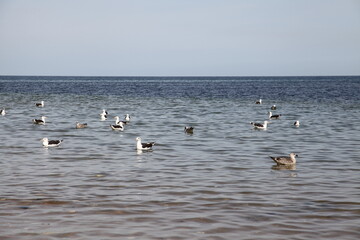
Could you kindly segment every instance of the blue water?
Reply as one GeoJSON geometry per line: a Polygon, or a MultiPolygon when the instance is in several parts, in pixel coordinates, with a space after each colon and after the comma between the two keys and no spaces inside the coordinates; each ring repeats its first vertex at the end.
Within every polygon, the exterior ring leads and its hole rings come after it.
{"type": "Polygon", "coordinates": [[[340,77],[43,77],[1,76],[0,81],[1,85],[0,90],[4,93],[54,94],[102,95],[112,95],[132,97],[152,97],[175,98],[219,98],[242,99],[251,99],[259,97],[276,100],[293,100],[304,101],[308,100],[327,101],[360,101],[360,95],[358,94],[359,88],[359,77],[352,77],[348,76],[340,77]]]}
{"type": "Polygon", "coordinates": [[[0,108],[6,108],[7,115],[0,117],[0,236],[5,239],[283,239],[359,239],[360,195],[360,128],[358,123],[360,116],[360,77],[124,77],[48,77],[0,76],[0,108]],[[297,165],[290,167],[276,167],[268,155],[286,155],[293,151],[299,155],[297,165]],[[267,130],[254,130],[249,122],[267,120],[270,107],[275,104],[277,108],[273,113],[282,115],[279,120],[271,120],[267,130]],[[114,132],[109,126],[117,115],[121,117],[128,113],[133,117],[123,132],[114,132]],[[157,141],[152,152],[137,152],[134,139],[139,136],[146,141],[157,141]],[[64,140],[63,144],[55,148],[43,148],[40,141],[44,137],[64,140]],[[33,125],[32,119],[48,116],[45,126],[33,125]],[[102,108],[110,113],[107,121],[99,121],[102,108]],[[76,121],[89,123],[87,129],[75,129],[76,121]],[[192,136],[183,132],[184,126],[196,127],[192,136]],[[34,103],[45,100],[45,108],[36,108],[34,103]],[[300,128],[293,127],[294,120],[300,120],[300,128]],[[261,97],[263,105],[254,104],[261,97]]]}

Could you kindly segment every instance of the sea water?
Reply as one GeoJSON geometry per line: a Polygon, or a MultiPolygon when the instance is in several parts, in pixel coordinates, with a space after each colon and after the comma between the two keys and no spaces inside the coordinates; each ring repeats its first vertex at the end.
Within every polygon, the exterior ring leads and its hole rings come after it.
{"type": "Polygon", "coordinates": [[[360,239],[360,124],[360,77],[48,77],[0,76],[0,108],[6,108],[7,115],[0,117],[0,239],[254,239],[360,239]],[[284,167],[276,166],[269,156],[288,155],[292,151],[299,155],[296,166],[284,167]],[[271,105],[278,106],[272,114],[281,114],[280,120],[271,120],[267,130],[254,130],[250,123],[267,121],[271,105]],[[129,113],[132,119],[123,132],[113,131],[109,126],[115,122],[114,115],[122,118],[129,113]],[[145,141],[156,141],[153,151],[137,151],[135,138],[140,136],[145,141]],[[40,140],[44,138],[64,140],[60,147],[44,148],[40,140]],[[34,125],[31,120],[47,116],[45,125],[34,125]],[[99,120],[103,108],[109,112],[107,121],[99,120]],[[86,129],[75,129],[76,121],[89,124],[86,129]],[[195,127],[192,136],[183,132],[185,126],[195,127]],[[36,107],[35,102],[46,101],[43,108],[36,107]],[[298,128],[292,124],[297,120],[301,121],[298,128]],[[262,104],[254,104],[261,97],[262,104]]]}

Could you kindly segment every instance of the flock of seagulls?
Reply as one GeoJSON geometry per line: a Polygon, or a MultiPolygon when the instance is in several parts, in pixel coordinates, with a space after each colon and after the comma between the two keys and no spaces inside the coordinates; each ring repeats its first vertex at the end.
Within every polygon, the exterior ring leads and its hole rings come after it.
{"type": "MultiPolygon", "coordinates": [[[[129,114],[125,114],[124,120],[120,120],[120,116],[115,116],[114,119],[115,119],[115,123],[110,125],[111,129],[117,131],[124,131],[124,126],[129,123],[131,118],[129,114]]],[[[136,137],[136,149],[139,150],[152,150],[152,148],[155,144],[155,142],[142,143],[140,137],[136,137]]],[[[40,140],[42,143],[43,147],[47,148],[50,147],[56,147],[60,145],[63,141],[64,140],[49,140],[49,139],[45,137],[40,140]]],[[[39,119],[32,119],[32,123],[39,125],[45,125],[47,116],[43,116],[39,119]]],[[[103,121],[107,120],[108,116],[108,113],[104,108],[100,114],[100,120],[103,121]]],[[[80,129],[88,127],[88,123],[82,123],[76,122],[76,126],[75,127],[76,129],[80,129]]],[[[36,103],[35,102],[35,106],[41,108],[45,106],[44,100],[40,102],[36,103]]],[[[4,116],[6,113],[5,109],[1,109],[0,111],[0,115],[4,116]]],[[[191,131],[193,131],[193,127],[190,127],[191,131]]]]}
{"type": "MultiPolygon", "coordinates": [[[[296,158],[294,157],[298,157],[298,155],[294,153],[290,153],[290,155],[288,156],[282,156],[274,157],[270,156],[270,157],[278,166],[283,165],[292,165],[296,164],[296,158]]],[[[254,128],[255,129],[266,130],[268,125],[270,122],[267,120],[266,120],[262,123],[250,122],[250,123],[254,128]]],[[[273,120],[280,119],[281,115],[282,114],[274,114],[270,111],[269,110],[268,115],[269,120],[273,120]]],[[[296,127],[298,127],[300,126],[300,122],[297,120],[296,120],[293,125],[296,127]]],[[[256,101],[255,104],[262,104],[262,99],[260,99],[256,101]]],[[[276,110],[277,109],[276,105],[272,105],[270,109],[272,110],[276,110]]]]}
{"type": "MultiPolygon", "coordinates": [[[[268,125],[270,122],[266,120],[262,123],[250,122],[250,123],[255,129],[259,129],[266,130],[268,125]]],[[[280,117],[283,115],[279,114],[274,114],[270,111],[269,110],[268,115],[269,120],[273,120],[280,119],[280,117]]],[[[296,127],[298,127],[300,126],[300,122],[297,120],[292,124],[296,127]]],[[[262,99],[260,99],[256,101],[255,104],[262,104],[262,99]]],[[[271,108],[271,110],[275,110],[277,109],[276,105],[272,105],[271,108]]]]}
{"type": "MultiPolygon", "coordinates": [[[[291,154],[288,156],[269,157],[278,165],[292,165],[296,164],[296,158],[298,155],[294,153],[289,153],[291,154]]],[[[120,120],[119,116],[114,116],[115,123],[110,125],[111,129],[117,131],[124,131],[125,125],[129,123],[131,118],[129,114],[125,114],[124,120],[120,120]]],[[[136,150],[152,150],[152,148],[155,144],[155,142],[151,142],[143,143],[141,137],[136,137],[136,150]]],[[[64,140],[50,140],[46,137],[41,139],[43,147],[55,147],[60,145],[64,140]]],[[[262,123],[250,122],[254,129],[266,130],[270,121],[266,120],[262,123]]],[[[39,119],[33,119],[32,122],[38,125],[45,125],[47,116],[43,116],[39,119]]],[[[107,120],[108,116],[108,113],[104,108],[100,114],[100,120],[103,121],[107,120]]],[[[281,114],[273,114],[269,110],[269,120],[281,119],[281,114]]],[[[195,128],[190,126],[185,126],[183,131],[187,134],[193,134],[195,128]]],[[[75,128],[78,129],[86,128],[89,125],[86,123],[82,123],[76,122],[75,128]]],[[[35,103],[36,107],[44,107],[45,105],[44,101],[40,101],[42,102],[35,103]]],[[[0,115],[5,116],[6,112],[5,108],[0,110],[0,115]]],[[[301,126],[298,120],[292,124],[297,127],[301,126]]],[[[260,99],[255,102],[255,104],[262,104],[262,99],[260,99]]],[[[270,110],[276,110],[276,105],[272,105],[270,110]]]]}

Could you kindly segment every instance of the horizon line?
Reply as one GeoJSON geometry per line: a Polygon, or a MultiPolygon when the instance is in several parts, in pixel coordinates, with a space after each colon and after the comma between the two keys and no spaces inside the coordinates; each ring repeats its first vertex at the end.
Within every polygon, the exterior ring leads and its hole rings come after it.
{"type": "Polygon", "coordinates": [[[250,77],[301,77],[360,77],[360,73],[359,75],[354,74],[354,75],[350,74],[346,75],[242,75],[244,76],[238,75],[218,75],[214,76],[210,75],[166,75],[168,76],[162,75],[32,75],[22,74],[18,75],[8,74],[2,75],[4,74],[0,74],[0,77],[99,77],[110,78],[119,77],[123,78],[126,77],[132,78],[136,77],[163,78],[177,78],[175,77],[184,78],[192,78],[196,77],[207,78],[234,78],[239,77],[243,78],[250,77]]]}

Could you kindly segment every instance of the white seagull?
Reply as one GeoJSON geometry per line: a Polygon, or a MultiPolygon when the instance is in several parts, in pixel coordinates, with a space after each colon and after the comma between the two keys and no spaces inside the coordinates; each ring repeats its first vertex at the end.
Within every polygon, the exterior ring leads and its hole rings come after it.
{"type": "Polygon", "coordinates": [[[300,122],[298,120],[296,121],[295,121],[293,125],[296,127],[299,127],[300,126],[300,122]]]}
{"type": "Polygon", "coordinates": [[[105,121],[107,118],[108,112],[104,109],[103,109],[101,114],[100,112],[100,115],[101,121],[105,121]]]}
{"type": "Polygon", "coordinates": [[[41,119],[34,119],[32,120],[34,124],[43,125],[45,125],[45,119],[48,117],[42,116],[41,119]]]}
{"type": "Polygon", "coordinates": [[[48,140],[48,138],[45,138],[41,139],[41,140],[44,147],[53,147],[58,146],[64,141],[62,140],[48,140]]]}
{"type": "Polygon", "coordinates": [[[142,144],[141,139],[142,138],[138,137],[136,139],[137,144],[136,146],[137,150],[151,150],[153,146],[156,143],[154,142],[143,143],[142,144]]]}
{"type": "Polygon", "coordinates": [[[131,117],[130,116],[129,114],[126,114],[124,120],[126,121],[124,122],[129,122],[131,117]]]}
{"type": "Polygon", "coordinates": [[[0,115],[4,116],[6,113],[5,108],[0,110],[0,115]]]}
{"type": "Polygon", "coordinates": [[[34,104],[38,107],[44,107],[44,101],[39,102],[41,103],[36,103],[34,104]]]}
{"type": "Polygon", "coordinates": [[[108,112],[104,109],[103,109],[101,114],[104,115],[108,115],[108,112]]]}
{"type": "Polygon", "coordinates": [[[294,153],[290,153],[290,155],[289,156],[285,156],[271,157],[270,155],[270,158],[274,160],[277,164],[278,165],[292,165],[296,164],[296,158],[294,157],[298,157],[298,155],[294,153]]]}
{"type": "Polygon", "coordinates": [[[124,131],[124,123],[121,121],[119,121],[118,124],[110,125],[110,126],[113,130],[124,131]]]}
{"type": "Polygon", "coordinates": [[[269,122],[268,121],[264,121],[263,125],[262,123],[260,123],[250,122],[251,126],[252,124],[254,128],[257,129],[267,129],[267,126],[269,122]]]}
{"type": "Polygon", "coordinates": [[[262,99],[260,99],[255,102],[257,104],[262,104],[262,99]]]}
{"type": "Polygon", "coordinates": [[[269,119],[279,119],[281,115],[282,114],[273,115],[272,112],[267,113],[269,114],[269,119]]]}

